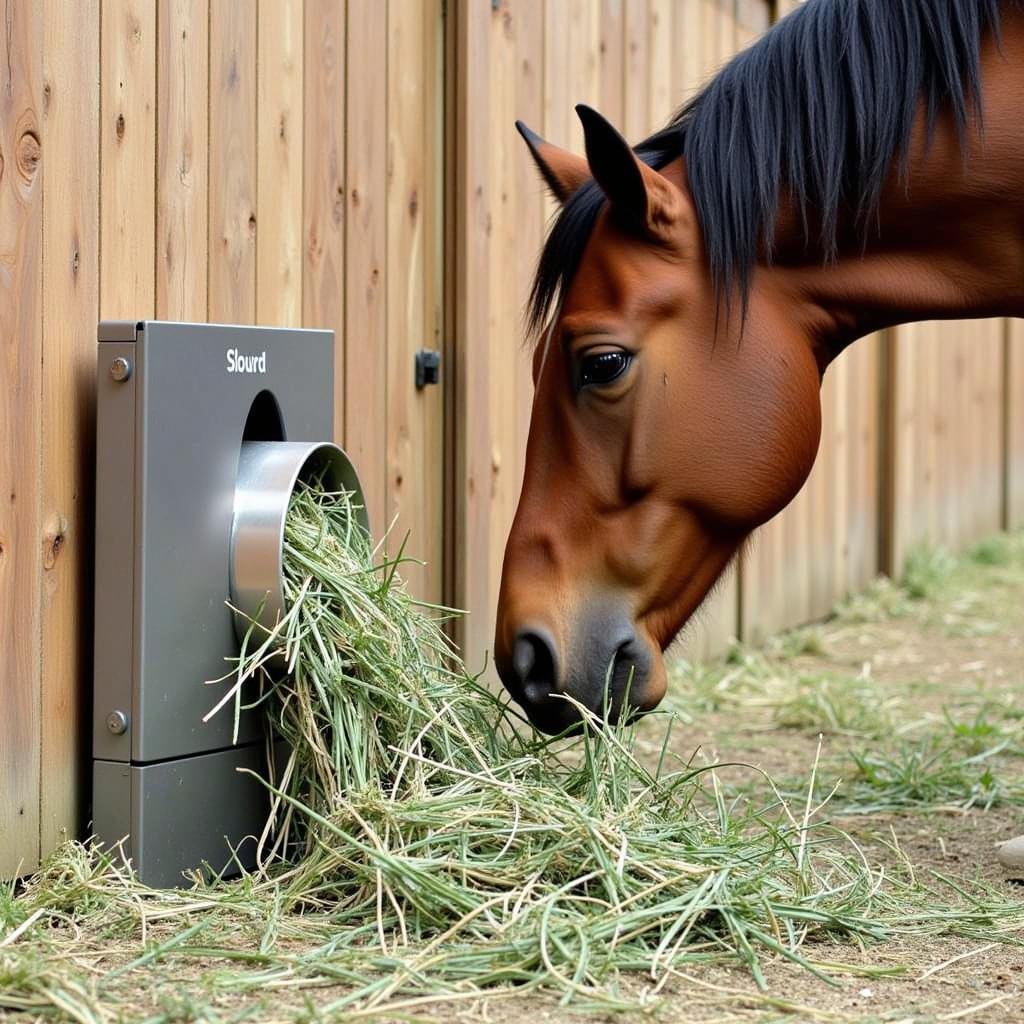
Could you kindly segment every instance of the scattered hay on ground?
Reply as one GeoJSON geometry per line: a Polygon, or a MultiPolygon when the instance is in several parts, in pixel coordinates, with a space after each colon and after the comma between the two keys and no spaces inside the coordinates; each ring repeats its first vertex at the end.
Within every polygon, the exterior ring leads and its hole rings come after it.
{"type": "Polygon", "coordinates": [[[871,963],[870,949],[887,940],[942,934],[1019,944],[1024,933],[1024,907],[995,885],[916,870],[893,846],[885,869],[848,833],[823,821],[814,770],[798,798],[784,799],[766,777],[747,767],[744,792],[725,786],[715,766],[692,764],[672,754],[668,715],[655,763],[640,754],[635,728],[606,729],[597,721],[578,739],[549,740],[530,731],[506,704],[465,674],[441,627],[442,613],[414,605],[396,574],[400,560],[375,562],[368,540],[354,529],[345,498],[306,490],[296,496],[285,533],[289,612],[270,634],[254,626],[221,702],[226,708],[252,702],[264,708],[290,753],[265,782],[274,797],[274,814],[261,841],[259,870],[230,881],[196,879],[192,888],[162,893],[144,888],[108,854],[72,842],[59,849],[33,878],[0,891],[0,1006],[91,1023],[127,1019],[356,1019],[417,1013],[436,1002],[535,993],[584,1009],[621,1010],[655,1005],[663,988],[693,970],[741,964],[762,987],[767,967],[788,961],[827,981],[845,973],[882,977],[895,969],[871,963]],[[277,677],[272,666],[282,654],[292,671],[277,677]],[[835,957],[835,942],[867,956],[835,957]]]}

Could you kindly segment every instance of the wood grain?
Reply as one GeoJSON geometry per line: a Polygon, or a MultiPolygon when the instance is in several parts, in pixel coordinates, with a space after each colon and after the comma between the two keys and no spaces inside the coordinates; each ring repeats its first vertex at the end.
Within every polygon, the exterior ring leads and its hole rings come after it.
{"type": "Polygon", "coordinates": [[[673,22],[681,13],[678,5],[669,0],[651,0],[648,25],[648,41],[649,79],[647,125],[644,134],[650,134],[667,124],[671,116],[681,104],[681,97],[675,86],[673,65],[676,58],[673,49],[675,35],[673,22]]]}
{"type": "Polygon", "coordinates": [[[269,325],[300,326],[302,319],[303,81],[304,9],[302,0],[261,0],[258,7],[257,108],[256,147],[258,228],[256,238],[256,322],[269,325]]]}
{"type": "Polygon", "coordinates": [[[651,46],[651,5],[649,0],[626,0],[624,29],[625,49],[625,62],[623,82],[624,98],[623,102],[624,118],[620,131],[631,144],[636,144],[651,131],[651,81],[655,65],[652,61],[651,46]]]}
{"type": "Polygon", "coordinates": [[[257,170],[256,159],[256,34],[256,0],[235,0],[218,6],[210,25],[209,202],[209,259],[208,318],[214,322],[246,324],[256,321],[257,170]]]}
{"type": "Polygon", "coordinates": [[[335,330],[335,378],[334,441],[345,444],[345,307],[344,284],[345,239],[345,166],[346,54],[345,46],[346,4],[312,0],[305,5],[303,134],[304,138],[303,195],[303,326],[335,330]]]}
{"type": "Polygon", "coordinates": [[[438,386],[415,388],[415,353],[422,348],[440,350],[443,300],[441,273],[442,246],[441,189],[442,125],[441,4],[433,0],[412,6],[391,5],[387,36],[388,153],[387,200],[387,471],[387,521],[396,520],[396,529],[388,548],[393,554],[407,535],[409,551],[421,564],[409,563],[403,572],[412,593],[423,600],[440,601],[443,576],[443,488],[443,390],[438,386]]]}
{"type": "Polygon", "coordinates": [[[35,866],[40,851],[41,535],[42,468],[41,464],[42,326],[42,118],[43,105],[41,8],[33,2],[10,2],[0,23],[0,43],[6,58],[0,67],[0,266],[5,268],[0,277],[0,396],[0,562],[0,691],[5,696],[0,728],[0,879],[35,866]]]}
{"type": "Polygon", "coordinates": [[[489,563],[491,525],[490,502],[491,453],[487,428],[490,370],[490,332],[491,218],[490,78],[491,10],[470,0],[459,0],[456,12],[456,61],[462,76],[455,95],[456,154],[456,178],[454,317],[456,392],[453,404],[455,420],[455,546],[458,556],[455,568],[455,604],[471,611],[457,626],[456,633],[471,670],[481,670],[493,633],[493,622],[487,620],[500,567],[489,563]]]}
{"type": "Polygon", "coordinates": [[[73,6],[59,0],[47,0],[44,6],[43,209],[43,286],[46,299],[42,320],[42,463],[44,467],[42,505],[42,608],[40,828],[41,853],[43,857],[62,841],[80,835],[87,759],[83,738],[89,714],[84,683],[91,673],[93,492],[96,349],[95,327],[99,314],[99,120],[100,16],[98,0],[85,0],[73,6]],[[67,188],[66,168],[75,166],[75,188],[67,188]]]}
{"type": "Polygon", "coordinates": [[[160,51],[157,88],[158,153],[157,166],[156,316],[163,319],[202,321],[207,317],[208,210],[209,58],[208,22],[210,0],[167,0],[158,6],[160,51]]]}
{"type": "Polygon", "coordinates": [[[109,319],[141,319],[155,315],[156,39],[156,9],[148,0],[103,0],[101,11],[100,135],[101,196],[100,217],[100,316],[109,319]]]}
{"type": "MultiPolygon", "coordinates": [[[[389,400],[387,287],[390,283],[388,259],[389,201],[389,10],[400,23],[404,12],[411,12],[417,5],[352,3],[348,10],[348,58],[346,96],[347,152],[345,174],[347,181],[347,218],[344,259],[346,396],[345,446],[360,475],[372,527],[378,538],[389,525],[390,515],[387,498],[388,460],[388,408],[389,400]]],[[[400,315],[394,320],[395,335],[401,337],[406,330],[400,315]]]]}
{"type": "Polygon", "coordinates": [[[892,566],[899,573],[911,549],[920,544],[942,545],[959,550],[999,528],[1003,520],[1005,463],[1003,395],[1004,323],[998,319],[907,324],[893,331],[896,345],[892,386],[893,449],[891,453],[894,496],[891,528],[892,566]]]}
{"type": "Polygon", "coordinates": [[[1005,443],[1006,447],[1005,466],[1006,479],[1005,504],[1005,526],[1010,529],[1024,528],[1024,321],[1015,318],[1006,321],[1005,392],[1005,443]]]}
{"type": "MultiPolygon", "coordinates": [[[[597,73],[600,92],[599,110],[613,124],[621,128],[625,120],[624,106],[625,34],[624,30],[625,0],[601,0],[598,24],[598,68],[597,73]]],[[[539,54],[532,58],[538,62],[542,59],[539,54]]]]}
{"type": "MultiPolygon", "coordinates": [[[[536,58],[543,61],[542,82],[543,119],[541,125],[530,126],[556,145],[582,155],[584,153],[582,131],[573,105],[580,100],[572,93],[568,72],[572,36],[569,5],[560,3],[548,3],[544,12],[544,46],[536,58]]],[[[536,179],[538,188],[544,196],[544,215],[547,222],[558,213],[559,204],[536,179]]],[[[618,41],[620,73],[618,89],[620,110],[622,106],[622,84],[625,37],[623,32],[618,41]]]]}
{"type": "MultiPolygon", "coordinates": [[[[522,487],[526,440],[532,401],[531,350],[524,346],[522,314],[526,303],[532,269],[529,250],[537,251],[542,243],[543,206],[537,202],[540,191],[536,171],[517,138],[506,138],[503,128],[519,116],[536,124],[542,115],[544,82],[553,72],[562,77],[558,92],[591,103],[597,103],[595,68],[578,54],[556,67],[542,61],[541,24],[525,10],[511,5],[501,19],[492,21],[491,104],[499,137],[492,151],[490,172],[493,185],[490,232],[492,264],[504,258],[504,271],[490,277],[489,378],[488,424],[490,451],[490,475],[489,488],[491,528],[488,561],[496,569],[486,611],[492,628],[497,608],[497,586],[507,538],[522,487]],[[507,146],[511,146],[512,160],[503,155],[507,146]]],[[[575,32],[582,41],[596,33],[596,26],[578,3],[568,11],[575,32]]],[[[589,51],[595,55],[599,44],[595,39],[589,51]]],[[[570,105],[569,116],[578,126],[578,120],[570,105]]]]}

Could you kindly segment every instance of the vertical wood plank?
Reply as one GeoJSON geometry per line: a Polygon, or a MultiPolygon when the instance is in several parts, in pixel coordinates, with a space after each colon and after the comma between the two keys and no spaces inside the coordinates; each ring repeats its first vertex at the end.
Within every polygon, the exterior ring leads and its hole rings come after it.
{"type": "Polygon", "coordinates": [[[69,5],[61,0],[48,0],[45,4],[43,142],[43,284],[46,298],[42,320],[43,593],[42,606],[40,840],[43,857],[64,839],[77,837],[80,828],[82,771],[86,756],[82,743],[83,681],[88,678],[92,607],[91,573],[93,528],[94,400],[99,284],[99,130],[100,12],[98,0],[69,5]],[[66,168],[75,167],[75,188],[68,188],[66,168]]]}
{"type": "Polygon", "coordinates": [[[996,319],[903,325],[895,332],[899,338],[893,391],[895,432],[892,473],[895,480],[892,532],[893,572],[901,571],[909,549],[920,543],[941,544],[957,550],[996,530],[1002,522],[1003,494],[1003,322],[996,319]]]}
{"type": "MultiPolygon", "coordinates": [[[[624,124],[624,8],[625,0],[602,0],[599,19],[599,62],[598,75],[600,87],[600,110],[613,125],[620,126],[624,124]]],[[[542,29],[538,25],[538,36],[542,55],[544,42],[542,29]]]]}
{"type": "MultiPolygon", "coordinates": [[[[574,104],[578,101],[574,94],[569,72],[572,39],[571,22],[571,8],[558,0],[548,0],[544,7],[543,44],[538,54],[543,63],[542,77],[543,111],[541,134],[559,146],[580,154],[584,152],[581,126],[574,111],[574,104]]],[[[621,111],[624,49],[624,36],[620,35],[616,40],[610,41],[612,55],[609,60],[609,70],[617,71],[619,104],[621,111]]],[[[534,187],[543,195],[545,221],[551,222],[558,213],[558,204],[536,178],[534,187]]]]}
{"type": "Polygon", "coordinates": [[[41,123],[43,103],[40,6],[31,2],[11,2],[0,22],[0,43],[6,56],[0,70],[0,255],[0,365],[0,535],[0,691],[5,695],[0,725],[0,878],[34,867],[39,855],[40,771],[40,536],[41,494],[42,230],[41,123]]]}
{"type": "Polygon", "coordinates": [[[458,441],[456,459],[455,547],[462,557],[456,567],[456,603],[470,612],[457,631],[471,671],[483,667],[483,652],[490,648],[494,627],[486,616],[500,567],[488,564],[489,538],[490,445],[487,428],[490,370],[489,311],[491,195],[490,168],[490,11],[471,0],[458,0],[455,55],[463,76],[455,98],[456,123],[457,205],[455,210],[456,278],[454,297],[454,324],[456,339],[456,395],[454,405],[458,441]]]}
{"type": "Polygon", "coordinates": [[[164,0],[159,5],[159,46],[157,97],[158,124],[156,282],[156,314],[159,318],[201,321],[206,319],[207,309],[208,94],[209,67],[208,0],[164,0]]]}
{"type": "Polygon", "coordinates": [[[771,12],[769,4],[762,0],[733,0],[734,14],[736,20],[737,44],[737,51],[745,49],[770,27],[771,21],[771,12]]]}
{"type": "Polygon", "coordinates": [[[582,140],[573,102],[600,103],[602,84],[599,77],[600,24],[595,5],[576,0],[571,3],[474,5],[461,3],[458,10],[459,67],[466,67],[465,88],[459,95],[458,176],[454,214],[464,259],[457,262],[455,312],[456,432],[460,442],[456,476],[458,523],[456,550],[465,553],[455,600],[471,612],[463,624],[464,649],[473,668],[479,668],[492,646],[495,608],[504,544],[519,492],[532,389],[527,354],[522,347],[522,313],[531,269],[541,242],[542,211],[554,213],[521,142],[509,130],[518,117],[560,145],[581,149],[582,140]],[[571,36],[581,42],[574,54],[571,36]]]}
{"type": "Polygon", "coordinates": [[[441,525],[443,513],[441,450],[443,431],[443,393],[439,387],[416,388],[414,378],[415,352],[421,348],[441,348],[440,197],[441,89],[439,55],[440,0],[418,4],[390,6],[387,37],[388,100],[387,313],[390,329],[387,343],[388,397],[386,438],[388,474],[387,487],[388,520],[397,515],[398,531],[389,548],[395,551],[407,533],[410,550],[424,565],[407,564],[403,573],[412,593],[426,600],[439,601],[443,574],[441,525]]]}
{"type": "Polygon", "coordinates": [[[677,80],[679,87],[680,104],[690,99],[697,91],[704,80],[705,70],[702,54],[702,33],[703,3],[699,0],[694,0],[677,8],[675,26],[677,80]]]}
{"type": "Polygon", "coordinates": [[[209,279],[208,314],[211,321],[243,324],[254,323],[256,312],[257,169],[256,164],[256,0],[237,0],[229,4],[216,4],[211,10],[209,33],[210,46],[209,183],[209,279]]]}
{"type": "MultiPolygon", "coordinates": [[[[388,183],[389,65],[388,19],[401,20],[404,5],[352,3],[348,8],[348,52],[346,68],[346,151],[347,214],[344,261],[346,303],[344,309],[346,351],[345,448],[358,469],[374,535],[380,537],[391,521],[387,503],[387,409],[389,396],[387,294],[388,183]]],[[[393,322],[393,330],[401,336],[407,329],[400,317],[393,322]]]]}
{"type": "MultiPolygon", "coordinates": [[[[518,316],[515,307],[514,253],[517,245],[511,208],[515,178],[512,161],[504,159],[502,146],[494,144],[488,173],[492,186],[489,228],[492,262],[500,263],[501,271],[490,276],[488,298],[489,321],[488,332],[489,362],[487,435],[489,440],[490,468],[488,487],[490,529],[486,557],[489,566],[501,566],[505,540],[513,516],[519,490],[521,452],[517,450],[516,405],[507,382],[515,379],[518,316]]],[[[506,2],[493,12],[490,22],[490,113],[496,132],[514,120],[516,104],[518,36],[521,27],[520,14],[525,22],[530,14],[506,2]]],[[[581,23],[584,14],[580,0],[562,3],[568,21],[580,35],[581,45],[575,48],[568,42],[558,69],[568,84],[568,93],[577,97],[587,26],[581,23]]],[[[472,610],[485,613],[489,626],[496,616],[498,572],[496,568],[485,608],[472,610]]]]}
{"type": "Polygon", "coordinates": [[[1015,317],[1007,321],[1006,356],[1006,463],[1006,526],[1010,529],[1024,528],[1024,321],[1015,317]]]}
{"type": "Polygon", "coordinates": [[[890,481],[891,499],[887,569],[894,577],[900,571],[907,549],[907,515],[913,493],[914,453],[911,444],[916,394],[914,373],[914,353],[903,328],[893,328],[888,334],[890,352],[889,357],[890,423],[891,435],[887,471],[890,481]]]}
{"type": "Polygon", "coordinates": [[[980,488],[984,498],[980,509],[981,519],[975,526],[975,539],[1000,529],[1002,525],[1004,437],[1003,433],[1004,371],[1004,352],[1005,320],[990,319],[985,322],[984,359],[980,366],[981,371],[976,399],[978,412],[975,422],[979,453],[978,463],[984,468],[980,488]]]}
{"type": "Polygon", "coordinates": [[[305,5],[303,134],[304,138],[303,193],[303,326],[335,330],[335,385],[334,440],[345,443],[345,306],[344,283],[345,240],[345,119],[346,101],[345,2],[328,3],[323,0],[311,0],[305,5]]]}
{"type": "Polygon", "coordinates": [[[935,498],[929,503],[932,538],[955,548],[959,547],[967,526],[962,520],[960,503],[955,482],[965,474],[974,476],[970,455],[974,446],[970,422],[967,418],[956,431],[957,414],[940,397],[949,386],[960,394],[966,413],[973,404],[974,361],[965,357],[964,340],[972,333],[970,323],[935,324],[935,332],[941,343],[937,359],[932,359],[934,389],[931,416],[932,427],[931,450],[935,498]],[[935,372],[944,364],[945,372],[935,372]]]}
{"type": "Polygon", "coordinates": [[[1006,320],[989,320],[986,348],[986,371],[983,381],[983,391],[980,401],[985,413],[984,424],[979,420],[980,431],[979,436],[980,443],[984,443],[986,450],[984,461],[986,472],[985,504],[986,514],[983,530],[989,532],[1002,528],[1003,524],[1005,437],[1004,431],[1005,375],[1005,348],[1006,320]]]}
{"type": "Polygon", "coordinates": [[[651,102],[650,61],[650,12],[648,0],[625,0],[624,120],[620,130],[627,140],[634,145],[649,133],[651,102]]]}
{"type": "MultiPolygon", "coordinates": [[[[582,133],[573,110],[574,100],[567,71],[572,34],[569,6],[556,0],[550,0],[544,6],[544,85],[543,96],[544,110],[542,135],[558,145],[582,154],[582,133]]],[[[619,37],[620,99],[621,104],[623,41],[619,37]]],[[[556,210],[553,201],[549,211],[556,210]]]]}
{"type": "Polygon", "coordinates": [[[808,567],[810,576],[805,580],[793,581],[791,585],[798,590],[806,587],[806,593],[799,595],[806,611],[811,614],[820,609],[834,586],[834,541],[842,541],[832,535],[833,519],[835,508],[834,487],[838,461],[836,448],[841,426],[837,421],[836,406],[845,374],[845,367],[841,356],[827,370],[822,389],[822,434],[819,449],[817,478],[812,482],[808,492],[811,502],[808,567]]]}
{"type": "Polygon", "coordinates": [[[649,105],[645,135],[652,133],[666,124],[679,104],[680,97],[674,92],[673,69],[674,55],[672,49],[674,36],[673,23],[674,16],[679,14],[678,5],[673,4],[671,0],[650,0],[648,53],[649,65],[649,105]]]}
{"type": "Polygon", "coordinates": [[[258,218],[256,241],[256,323],[298,327],[302,321],[302,260],[303,102],[303,0],[259,0],[257,31],[256,209],[258,218]]]}
{"type": "MultiPolygon", "coordinates": [[[[517,225],[514,268],[510,278],[515,281],[514,300],[515,343],[511,347],[514,361],[512,371],[515,382],[515,441],[511,462],[516,467],[514,488],[518,495],[521,486],[533,399],[532,368],[532,350],[523,340],[524,317],[537,254],[543,245],[545,206],[535,167],[520,145],[520,158],[508,163],[510,177],[506,184],[510,197],[509,210],[512,222],[517,225]]],[[[517,28],[518,67],[515,106],[539,122],[543,116],[545,79],[544,50],[544,26],[541,18],[519,16],[517,28]]],[[[609,28],[600,19],[596,27],[598,50],[610,41],[609,28]]],[[[615,42],[618,58],[618,103],[621,108],[622,45],[619,37],[615,42]]],[[[593,86],[599,93],[603,86],[601,66],[596,66],[597,81],[593,86]]],[[[606,5],[602,10],[614,15],[614,5],[606,5]]],[[[615,81],[613,60],[611,67],[613,90],[615,81]]]]}
{"type": "MultiPolygon", "coordinates": [[[[570,124],[570,148],[577,152],[583,152],[582,128],[574,108],[581,101],[593,107],[599,106],[602,90],[598,78],[599,66],[598,53],[600,42],[599,18],[600,12],[596,0],[561,0],[569,33],[563,44],[563,63],[558,64],[558,72],[563,76],[568,99],[565,112],[570,124]]],[[[507,25],[511,34],[518,24],[526,25],[533,20],[535,14],[505,0],[502,24],[507,25]]],[[[516,51],[516,42],[510,35],[504,48],[509,60],[516,51]]],[[[492,81],[497,88],[503,88],[499,76],[492,74],[492,81]]]]}
{"type": "MultiPolygon", "coordinates": [[[[481,646],[470,653],[476,663],[483,650],[490,650],[504,547],[520,492],[532,394],[529,351],[523,347],[522,318],[533,262],[541,243],[544,203],[536,172],[520,141],[508,132],[517,116],[535,124],[542,121],[544,92],[547,88],[566,131],[580,132],[568,96],[597,102],[596,55],[599,47],[597,23],[578,1],[561,7],[561,15],[577,26],[580,39],[593,39],[587,54],[554,58],[550,50],[545,55],[545,25],[535,10],[504,3],[492,12],[488,24],[488,106],[495,139],[505,137],[502,145],[491,143],[486,174],[491,189],[485,230],[490,263],[501,266],[502,273],[487,275],[487,336],[481,347],[485,347],[488,370],[483,404],[487,416],[477,427],[485,441],[480,447],[481,481],[486,480],[487,532],[485,558],[489,576],[486,604],[471,609],[481,646]]],[[[557,5],[548,6],[549,17],[557,5]]]]}
{"type": "Polygon", "coordinates": [[[852,592],[865,587],[880,569],[878,536],[881,493],[879,453],[881,432],[883,427],[880,397],[882,384],[881,367],[882,339],[876,335],[859,341],[850,352],[850,360],[856,374],[851,393],[850,403],[852,414],[851,424],[850,513],[849,536],[850,553],[847,592],[852,592]]]}
{"type": "MultiPolygon", "coordinates": [[[[424,116],[424,151],[426,164],[423,177],[425,247],[423,265],[425,303],[423,343],[441,353],[442,369],[440,382],[420,392],[422,432],[419,444],[421,463],[425,472],[422,506],[424,515],[423,529],[428,539],[425,555],[426,564],[420,592],[435,603],[445,599],[445,554],[446,458],[444,446],[447,433],[445,389],[449,386],[448,375],[445,305],[445,224],[447,217],[445,205],[445,30],[446,0],[432,0],[428,7],[424,40],[425,109],[424,116]]],[[[411,394],[415,386],[408,383],[413,375],[407,358],[402,371],[411,394]]],[[[506,127],[509,139],[515,139],[511,128],[506,127]]]]}
{"type": "Polygon", "coordinates": [[[102,5],[100,94],[101,112],[101,157],[100,282],[100,314],[102,318],[146,318],[155,314],[156,21],[155,5],[144,0],[104,0],[102,5]]]}

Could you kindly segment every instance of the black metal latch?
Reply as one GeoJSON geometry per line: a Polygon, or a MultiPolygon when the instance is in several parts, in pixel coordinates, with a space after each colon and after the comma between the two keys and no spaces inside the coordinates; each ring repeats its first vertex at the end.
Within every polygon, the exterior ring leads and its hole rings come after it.
{"type": "Polygon", "coordinates": [[[438,384],[439,379],[441,354],[438,350],[421,349],[416,352],[415,359],[415,381],[416,387],[419,391],[428,385],[438,384]]]}

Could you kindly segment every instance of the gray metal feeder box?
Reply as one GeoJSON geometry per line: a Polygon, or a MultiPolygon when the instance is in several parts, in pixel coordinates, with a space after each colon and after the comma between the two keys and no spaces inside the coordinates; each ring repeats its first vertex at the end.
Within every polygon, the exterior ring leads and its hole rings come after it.
{"type": "Polygon", "coordinates": [[[105,845],[127,838],[124,848],[143,882],[157,887],[183,884],[182,871],[206,864],[219,873],[237,859],[250,866],[269,805],[265,789],[239,767],[264,772],[267,743],[264,727],[255,712],[241,712],[238,743],[232,743],[233,715],[230,706],[204,724],[203,719],[229,683],[206,684],[229,671],[246,623],[232,614],[227,602],[271,625],[282,611],[281,560],[284,518],[296,482],[312,473],[361,496],[358,478],[345,453],[327,441],[333,426],[333,331],[159,322],[105,321],[99,325],[93,751],[93,831],[105,845]]]}

